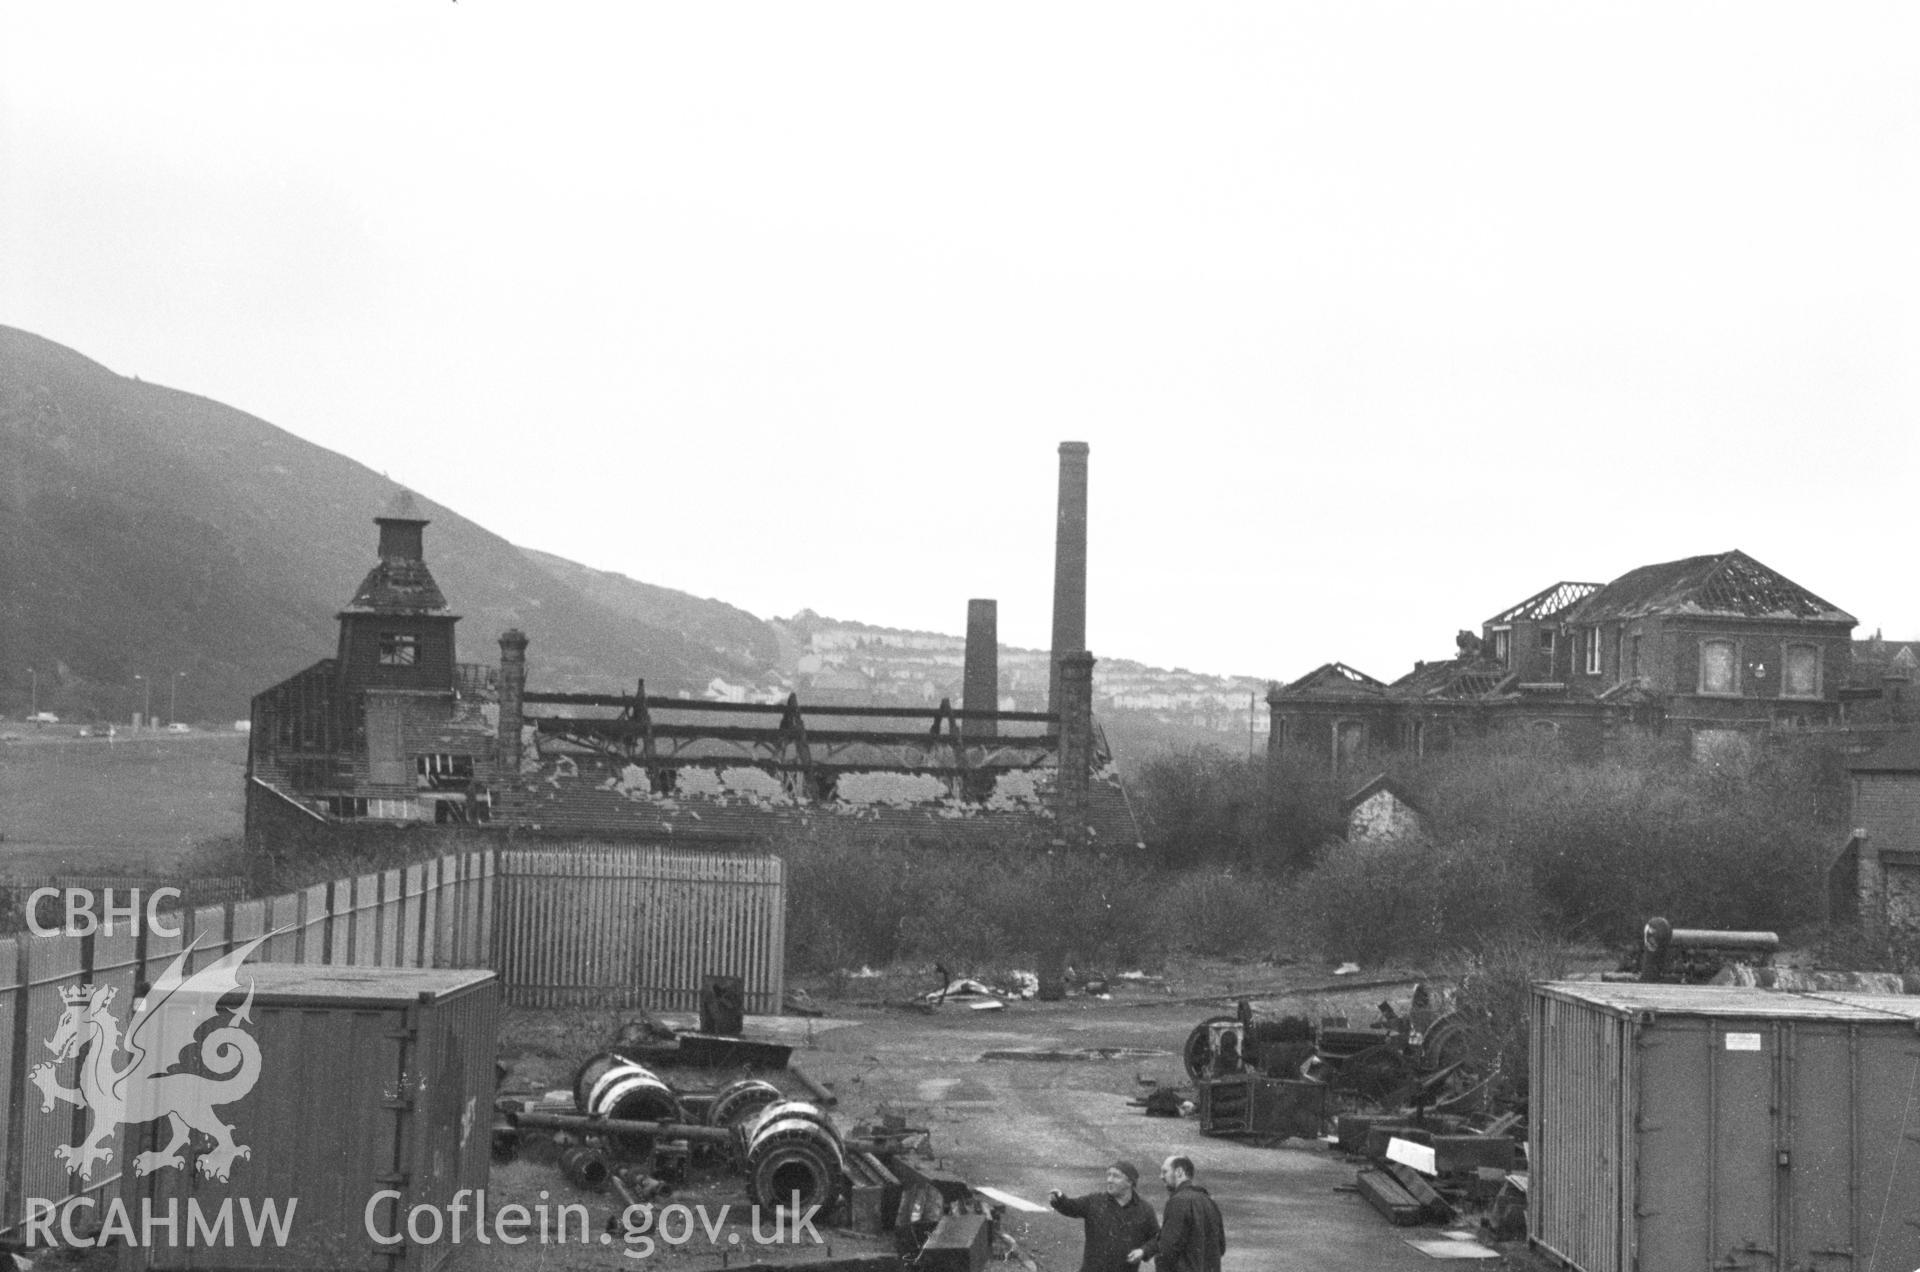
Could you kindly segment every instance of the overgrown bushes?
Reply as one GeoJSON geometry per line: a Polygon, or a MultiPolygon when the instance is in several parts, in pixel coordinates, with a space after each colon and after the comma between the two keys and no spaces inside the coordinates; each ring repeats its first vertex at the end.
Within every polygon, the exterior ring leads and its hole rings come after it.
{"type": "Polygon", "coordinates": [[[1563,945],[1536,932],[1521,929],[1484,942],[1477,952],[1465,958],[1457,970],[1452,1005],[1462,1026],[1463,1054],[1469,1071],[1481,1075],[1486,1087],[1482,1094],[1494,1106],[1503,1107],[1525,1099],[1529,1090],[1531,986],[1532,982],[1559,979],[1571,971],[1563,945]]]}
{"type": "Polygon", "coordinates": [[[1156,871],[1135,855],[1056,852],[1034,842],[988,851],[887,842],[853,843],[802,835],[778,847],[788,866],[788,966],[803,973],[906,962],[943,964],[956,973],[1033,966],[1044,944],[1058,941],[1082,962],[1105,967],[1159,963],[1170,949],[1215,954],[1270,950],[1276,938],[1280,885],[1266,878],[1204,871],[1182,876],[1156,871]]]}
{"type": "Polygon", "coordinates": [[[1630,736],[1610,742],[1604,756],[1575,756],[1539,737],[1501,734],[1416,763],[1397,756],[1387,770],[1421,804],[1430,832],[1424,840],[1369,844],[1338,839],[1341,786],[1316,773],[1202,751],[1165,754],[1144,766],[1138,787],[1158,862],[1268,875],[1286,885],[1276,927],[1327,957],[1369,962],[1474,950],[1536,930],[1610,944],[1630,940],[1649,916],[1662,913],[1681,926],[1792,930],[1819,921],[1825,868],[1843,833],[1846,783],[1838,754],[1814,741],[1725,749],[1709,763],[1693,759],[1680,739],[1630,736]],[[1275,780],[1259,818],[1246,815],[1270,773],[1275,780]]]}
{"type": "Polygon", "coordinates": [[[1163,868],[1176,870],[1210,866],[1271,871],[1295,868],[1310,860],[1315,850],[1340,830],[1342,785],[1312,766],[1283,758],[1271,767],[1266,756],[1245,757],[1210,746],[1163,751],[1146,760],[1129,782],[1154,862],[1163,868]]]}
{"type": "Polygon", "coordinates": [[[1458,950],[1473,950],[1532,928],[1542,908],[1524,860],[1512,846],[1495,836],[1481,834],[1448,843],[1411,839],[1346,844],[1326,854],[1321,864],[1299,875],[1292,888],[1288,906],[1308,944],[1332,959],[1376,963],[1395,957],[1427,957],[1458,950]]]}

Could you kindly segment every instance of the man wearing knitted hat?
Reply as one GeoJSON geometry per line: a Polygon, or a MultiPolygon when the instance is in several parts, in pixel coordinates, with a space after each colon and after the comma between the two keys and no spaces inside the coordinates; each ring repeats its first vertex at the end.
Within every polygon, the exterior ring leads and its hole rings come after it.
{"type": "Polygon", "coordinates": [[[1136,1191],[1139,1172],[1131,1162],[1122,1160],[1107,1168],[1103,1190],[1078,1197],[1067,1197],[1058,1189],[1049,1190],[1048,1202],[1057,1213],[1084,1220],[1085,1242],[1080,1272],[1131,1272],[1126,1253],[1151,1241],[1161,1230],[1153,1208],[1136,1191]]]}

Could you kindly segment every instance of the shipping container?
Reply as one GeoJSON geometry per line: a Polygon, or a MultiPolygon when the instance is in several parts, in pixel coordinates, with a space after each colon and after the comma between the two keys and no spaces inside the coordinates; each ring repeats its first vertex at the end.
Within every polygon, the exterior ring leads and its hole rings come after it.
{"type": "Polygon", "coordinates": [[[1529,1225],[1531,1244],[1586,1272],[1908,1272],[1920,1266],[1920,997],[1625,983],[1554,982],[1534,985],[1531,1004],[1529,1225]]]}
{"type": "MultiPolygon", "coordinates": [[[[370,1269],[379,1272],[427,1272],[461,1250],[448,1226],[460,1190],[484,1190],[489,1171],[499,990],[491,970],[246,964],[239,971],[240,990],[223,1000],[223,1021],[252,981],[249,1031],[258,1046],[257,1080],[250,1091],[214,1110],[247,1153],[234,1159],[225,1181],[196,1168],[214,1142],[196,1133],[184,1164],[137,1175],[128,1161],[122,1193],[137,1236],[126,1248],[122,1269],[370,1269]],[[423,1238],[440,1224],[438,1239],[389,1243],[377,1239],[405,1233],[413,1210],[423,1208],[416,1231],[423,1238]],[[142,1226],[146,1214],[176,1219],[173,1225],[142,1226]],[[283,1228],[261,1219],[272,1206],[283,1228]]],[[[166,1148],[171,1137],[165,1118],[128,1129],[127,1153],[166,1148]]],[[[473,1242],[475,1200],[464,1198],[464,1242],[473,1242]]]]}

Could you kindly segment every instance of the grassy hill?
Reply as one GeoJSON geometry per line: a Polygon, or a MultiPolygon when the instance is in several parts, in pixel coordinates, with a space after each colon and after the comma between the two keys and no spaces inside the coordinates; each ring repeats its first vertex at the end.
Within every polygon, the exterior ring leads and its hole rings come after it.
{"type": "MultiPolygon", "coordinates": [[[[251,694],[334,652],[336,612],[374,562],[375,517],[398,489],[378,473],[252,416],[201,397],[123,377],[77,353],[23,331],[0,327],[0,711],[15,716],[27,709],[37,671],[39,706],[68,716],[124,718],[144,703],[137,674],[153,678],[158,711],[171,674],[180,670],[181,715],[227,722],[244,715],[251,694]]],[[[519,625],[534,638],[534,684],[549,687],[601,686],[643,674],[661,692],[699,691],[714,675],[747,676],[773,652],[772,635],[750,616],[727,606],[526,553],[456,512],[419,500],[433,524],[427,530],[428,561],[462,619],[460,656],[467,661],[493,661],[499,631],[519,625]]]]}

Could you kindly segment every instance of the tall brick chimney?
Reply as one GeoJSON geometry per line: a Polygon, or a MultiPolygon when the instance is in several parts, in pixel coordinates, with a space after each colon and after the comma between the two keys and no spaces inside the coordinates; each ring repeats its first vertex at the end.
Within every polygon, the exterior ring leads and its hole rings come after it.
{"type": "Polygon", "coordinates": [[[1076,651],[1059,657],[1060,693],[1057,704],[1060,723],[1055,815],[1057,838],[1070,848],[1084,847],[1088,842],[1088,823],[1093,747],[1092,724],[1092,670],[1096,660],[1090,652],[1076,651]]]}
{"type": "Polygon", "coordinates": [[[523,698],[525,689],[527,636],[518,629],[510,629],[500,636],[499,712],[497,728],[499,780],[511,781],[519,774],[522,761],[523,698]]]}
{"type": "MultiPolygon", "coordinates": [[[[996,710],[998,706],[997,633],[997,601],[993,599],[970,599],[968,603],[962,706],[967,710],[996,710]]],[[[995,721],[965,720],[961,731],[963,736],[990,738],[997,734],[995,721]]]]}
{"type": "Polygon", "coordinates": [[[1062,657],[1087,649],[1086,625],[1088,485],[1088,444],[1084,442],[1063,442],[1059,444],[1059,476],[1052,634],[1048,710],[1060,711],[1060,664],[1062,657]]]}
{"type": "MultiPolygon", "coordinates": [[[[1091,653],[1083,650],[1060,654],[1056,664],[1059,675],[1059,691],[1054,702],[1059,718],[1059,747],[1054,796],[1055,842],[1066,849],[1083,849],[1090,844],[1089,823],[1091,775],[1093,757],[1092,708],[1092,670],[1096,660],[1091,653]]],[[[1037,961],[1038,997],[1044,1001],[1059,1001],[1065,994],[1064,975],[1069,953],[1064,936],[1057,931],[1044,940],[1037,961]]]]}

